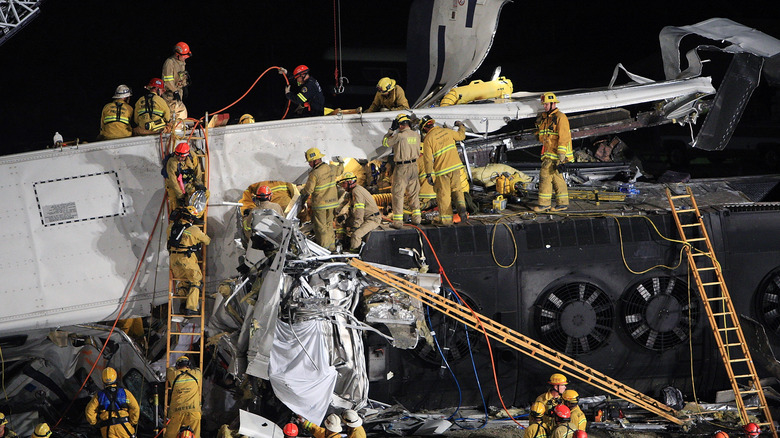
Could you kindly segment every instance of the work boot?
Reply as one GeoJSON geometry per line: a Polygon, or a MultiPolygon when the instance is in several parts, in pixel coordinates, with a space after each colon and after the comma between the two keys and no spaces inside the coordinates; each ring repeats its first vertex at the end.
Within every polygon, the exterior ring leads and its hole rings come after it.
{"type": "Polygon", "coordinates": [[[466,210],[461,210],[463,211],[459,211],[458,216],[459,214],[460,222],[461,224],[466,225],[468,224],[468,214],[466,210]]]}
{"type": "Polygon", "coordinates": [[[568,209],[568,205],[557,205],[557,206],[552,208],[551,211],[555,212],[564,211],[568,209]]]}
{"type": "Polygon", "coordinates": [[[533,211],[536,212],[546,212],[551,210],[551,206],[547,205],[548,206],[543,206],[539,205],[532,208],[533,211]]]}
{"type": "Polygon", "coordinates": [[[183,313],[184,315],[189,317],[194,316],[199,316],[199,312],[197,310],[185,309],[184,309],[183,313]]]}
{"type": "Polygon", "coordinates": [[[390,226],[394,229],[402,229],[403,227],[403,223],[401,222],[396,221],[392,222],[390,226]]]}
{"type": "Polygon", "coordinates": [[[417,226],[419,226],[421,223],[421,218],[419,217],[413,217],[411,221],[411,224],[417,226]]]}

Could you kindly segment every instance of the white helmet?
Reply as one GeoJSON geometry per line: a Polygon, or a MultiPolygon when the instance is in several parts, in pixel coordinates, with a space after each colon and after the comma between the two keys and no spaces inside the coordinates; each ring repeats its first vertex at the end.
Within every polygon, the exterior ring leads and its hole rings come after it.
{"type": "Polygon", "coordinates": [[[129,97],[133,94],[132,93],[130,89],[127,85],[121,84],[116,88],[115,93],[112,98],[116,99],[129,97]]]}
{"type": "Polygon", "coordinates": [[[340,433],[342,430],[341,421],[338,415],[334,414],[329,414],[324,422],[324,425],[327,430],[334,433],[340,433]]]}
{"type": "Polygon", "coordinates": [[[356,428],[362,425],[362,420],[359,416],[356,411],[350,409],[346,409],[348,410],[343,411],[342,416],[344,422],[348,427],[352,428],[356,428]]]}

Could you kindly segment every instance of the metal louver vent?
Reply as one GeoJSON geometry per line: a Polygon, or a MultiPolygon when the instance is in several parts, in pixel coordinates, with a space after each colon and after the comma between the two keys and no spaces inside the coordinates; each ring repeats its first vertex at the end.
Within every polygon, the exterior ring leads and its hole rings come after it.
{"type": "Polygon", "coordinates": [[[780,268],[777,268],[768,275],[761,284],[756,294],[756,303],[758,307],[758,316],[760,320],[766,328],[768,332],[772,332],[776,335],[780,335],[780,268]]]}

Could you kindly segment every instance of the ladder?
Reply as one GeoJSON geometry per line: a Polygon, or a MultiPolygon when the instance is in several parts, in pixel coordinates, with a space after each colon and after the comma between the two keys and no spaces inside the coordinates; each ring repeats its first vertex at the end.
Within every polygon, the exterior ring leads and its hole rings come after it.
{"type": "Polygon", "coordinates": [[[748,418],[749,411],[763,411],[764,421],[758,425],[770,428],[775,438],[777,434],[755,367],[722,273],[721,267],[717,260],[702,217],[690,187],[686,187],[686,194],[674,196],[667,186],[666,193],[677,228],[682,240],[685,244],[689,267],[693,275],[721,356],[730,380],[743,425],[750,422],[748,418]],[[758,407],[746,407],[744,397],[757,394],[760,402],[758,407]]]}
{"type": "Polygon", "coordinates": [[[458,321],[476,330],[485,332],[487,336],[543,363],[566,373],[593,386],[630,402],[678,425],[683,425],[684,421],[676,417],[674,409],[649,397],[642,393],[561,353],[510,328],[489,319],[475,312],[463,305],[447,299],[417,285],[357,259],[353,257],[349,264],[382,282],[408,294],[412,297],[458,321]]]}
{"type": "MultiPolygon", "coordinates": [[[[205,297],[207,246],[202,244],[200,252],[196,254],[202,275],[201,287],[199,301],[199,310],[197,314],[188,316],[183,314],[186,297],[176,295],[178,283],[186,279],[174,277],[173,272],[169,270],[169,285],[167,327],[166,369],[175,365],[176,359],[182,355],[186,355],[192,364],[198,363],[198,369],[203,370],[204,362],[205,328],[205,297]],[[188,347],[178,348],[173,339],[183,336],[198,337],[197,347],[193,347],[192,342],[188,347]],[[196,323],[191,332],[183,331],[184,322],[196,323]]],[[[204,170],[204,185],[208,187],[209,176],[208,153],[208,133],[205,129],[203,137],[188,137],[192,140],[203,140],[204,147],[202,154],[195,148],[191,148],[191,155],[198,158],[198,163],[204,170]]],[[[196,225],[205,233],[207,232],[208,216],[208,206],[206,206],[202,218],[202,223],[196,225]]],[[[164,411],[167,415],[169,403],[169,392],[170,388],[166,378],[164,401],[164,411]]],[[[168,143],[170,148],[174,148],[178,141],[168,143]]]]}

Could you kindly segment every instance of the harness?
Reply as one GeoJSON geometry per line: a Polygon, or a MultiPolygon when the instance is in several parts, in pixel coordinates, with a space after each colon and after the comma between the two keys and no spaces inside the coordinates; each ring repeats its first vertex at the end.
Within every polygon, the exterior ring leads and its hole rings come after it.
{"type": "Polygon", "coordinates": [[[182,162],[178,162],[180,163],[177,163],[177,174],[182,176],[182,180],[186,183],[190,182],[194,176],[195,172],[195,170],[187,167],[182,168],[182,162]]]}
{"type": "Polygon", "coordinates": [[[153,93],[149,93],[144,96],[145,101],[144,102],[144,108],[139,111],[138,115],[150,114],[150,120],[153,120],[153,116],[158,116],[156,117],[162,118],[164,114],[162,110],[155,110],[154,102],[154,98],[155,94],[153,93]]]}
{"type": "Polygon", "coordinates": [[[181,244],[181,240],[186,230],[194,224],[187,222],[177,222],[172,226],[167,245],[168,245],[169,252],[174,253],[190,254],[201,251],[201,243],[191,246],[185,246],[181,244]]]}
{"type": "Polygon", "coordinates": [[[109,428],[115,425],[121,425],[128,435],[133,436],[124,424],[130,421],[128,416],[119,417],[119,410],[128,410],[127,396],[124,388],[115,388],[115,391],[110,390],[103,390],[98,393],[98,415],[104,411],[108,411],[108,418],[99,422],[98,427],[102,428],[105,427],[109,428]]]}

